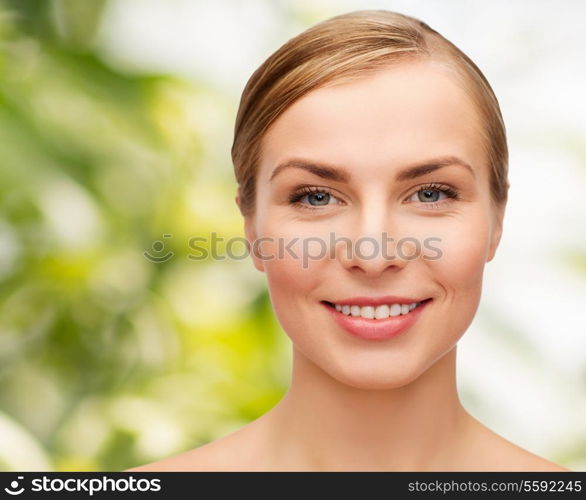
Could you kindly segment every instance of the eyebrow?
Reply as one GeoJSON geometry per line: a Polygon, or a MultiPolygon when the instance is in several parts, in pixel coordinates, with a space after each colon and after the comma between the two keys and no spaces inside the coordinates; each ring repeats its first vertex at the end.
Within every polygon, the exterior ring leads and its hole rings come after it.
{"type": "MultiPolygon", "coordinates": [[[[301,159],[290,159],[278,165],[271,174],[269,181],[271,181],[282,171],[286,169],[293,168],[302,169],[322,178],[334,181],[348,183],[351,179],[350,174],[344,169],[330,165],[321,162],[309,161],[301,159]]],[[[400,171],[396,176],[395,180],[399,182],[418,178],[445,167],[454,165],[464,167],[476,178],[476,175],[472,167],[466,162],[455,156],[447,156],[428,160],[420,164],[410,166],[400,171]]]]}

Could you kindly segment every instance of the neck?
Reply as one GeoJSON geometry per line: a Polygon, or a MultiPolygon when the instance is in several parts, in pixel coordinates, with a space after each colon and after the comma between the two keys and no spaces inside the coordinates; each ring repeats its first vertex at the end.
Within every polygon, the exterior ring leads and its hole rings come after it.
{"type": "Polygon", "coordinates": [[[398,388],[379,390],[365,390],[344,384],[327,374],[301,353],[294,350],[292,382],[289,390],[282,400],[270,411],[277,461],[302,470],[440,470],[456,460],[467,415],[458,398],[455,373],[456,351],[455,347],[415,380],[398,388]]]}

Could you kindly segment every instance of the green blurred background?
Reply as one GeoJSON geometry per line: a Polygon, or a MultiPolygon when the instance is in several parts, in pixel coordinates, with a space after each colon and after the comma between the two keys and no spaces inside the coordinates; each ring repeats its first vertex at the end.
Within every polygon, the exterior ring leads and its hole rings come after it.
{"type": "MultiPolygon", "coordinates": [[[[286,391],[290,369],[290,345],[273,314],[262,275],[247,260],[192,260],[189,239],[214,233],[225,239],[242,235],[242,222],[234,202],[235,184],[229,154],[239,95],[208,79],[204,70],[193,78],[171,71],[146,70],[109,61],[97,40],[109,2],[101,0],[0,0],[0,470],[120,470],[152,461],[198,446],[240,427],[270,409],[286,391]],[[145,251],[162,262],[147,259],[145,251]]],[[[514,416],[490,401],[501,389],[492,387],[487,393],[472,381],[461,383],[465,403],[479,418],[513,440],[572,468],[586,467],[585,359],[582,353],[573,370],[559,374],[548,398],[562,386],[570,406],[561,406],[550,428],[565,427],[547,440],[520,433],[543,402],[535,401],[514,416]]],[[[281,30],[264,40],[234,88],[241,89],[252,70],[287,38],[325,17],[357,8],[394,8],[393,2],[371,6],[357,2],[255,2],[249,5],[269,4],[281,30]]],[[[515,330],[506,317],[486,309],[481,310],[478,329],[499,329],[502,352],[513,353],[513,361],[550,373],[560,364],[539,365],[548,356],[527,347],[526,334],[515,330]]],[[[573,276],[584,282],[584,252],[580,248],[565,259],[573,276]]],[[[584,152],[584,144],[576,133],[575,149],[584,152]]],[[[203,12],[210,3],[193,1],[203,12]]],[[[127,2],[135,9],[145,8],[138,1],[127,2]]],[[[236,4],[224,0],[227,13],[236,4]]]]}
{"type": "Polygon", "coordinates": [[[0,283],[0,470],[119,470],[199,445],[251,420],[276,403],[286,386],[289,369],[283,336],[278,330],[265,289],[248,261],[195,261],[188,259],[188,239],[215,231],[223,238],[241,235],[241,221],[234,202],[235,187],[228,154],[235,103],[210,87],[163,75],[135,76],[107,67],[91,48],[104,1],[15,1],[1,2],[0,27],[2,48],[0,82],[0,225],[4,240],[0,283]],[[145,259],[143,251],[160,258],[173,251],[173,257],[159,264],[145,259]],[[164,241],[165,251],[158,250],[156,241],[164,241]]]}

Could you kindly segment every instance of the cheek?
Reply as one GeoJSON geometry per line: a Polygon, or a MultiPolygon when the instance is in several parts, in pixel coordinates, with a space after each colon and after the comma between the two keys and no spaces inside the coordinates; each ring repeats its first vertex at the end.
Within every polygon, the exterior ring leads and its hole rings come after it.
{"type": "Polygon", "coordinates": [[[464,332],[472,321],[477,310],[481,298],[483,275],[490,237],[490,222],[488,217],[479,214],[459,224],[447,225],[441,235],[442,241],[437,246],[441,248],[442,254],[438,259],[428,261],[428,265],[434,280],[443,291],[444,297],[442,313],[444,317],[449,318],[446,324],[448,331],[452,332],[452,340],[459,338],[464,332]]]}
{"type": "Polygon", "coordinates": [[[307,298],[320,286],[319,275],[315,270],[318,263],[310,262],[308,268],[303,268],[301,261],[297,259],[285,258],[286,259],[271,261],[265,268],[269,294],[274,312],[283,330],[295,345],[304,350],[303,346],[307,347],[307,343],[314,343],[312,334],[316,327],[312,318],[316,317],[318,307],[322,307],[317,298],[313,301],[307,298]]]}
{"type": "Polygon", "coordinates": [[[305,309],[313,305],[318,306],[318,297],[313,301],[309,299],[314,291],[318,289],[323,279],[322,269],[327,266],[328,256],[324,238],[310,235],[288,229],[288,225],[280,224],[273,230],[267,226],[263,232],[263,237],[268,238],[262,247],[262,253],[273,258],[264,259],[264,268],[273,309],[285,331],[290,332],[305,330],[307,325],[301,324],[307,316],[305,309]]]}
{"type": "MultiPolygon", "coordinates": [[[[441,250],[441,256],[426,261],[427,281],[433,282],[439,293],[432,314],[422,326],[423,331],[434,332],[434,341],[424,336],[420,337],[420,342],[415,349],[417,362],[412,366],[418,366],[421,370],[425,369],[451,349],[465,333],[473,320],[480,302],[484,267],[490,232],[490,222],[481,215],[464,220],[453,220],[451,224],[444,224],[441,230],[434,233],[442,240],[433,244],[434,248],[441,250]]],[[[437,257],[437,251],[427,253],[437,257]]]]}
{"type": "Polygon", "coordinates": [[[420,246],[418,253],[427,267],[430,278],[444,288],[455,294],[466,294],[474,291],[480,286],[489,248],[491,229],[491,221],[490,214],[484,209],[484,205],[479,204],[451,217],[435,218],[410,224],[404,234],[408,234],[418,241],[420,246]]]}
{"type": "Polygon", "coordinates": [[[466,294],[476,289],[481,284],[489,241],[489,234],[490,228],[488,222],[478,217],[473,224],[462,225],[456,226],[450,230],[444,231],[439,246],[442,252],[441,256],[433,262],[438,277],[448,288],[452,288],[460,294],[466,294]]]}

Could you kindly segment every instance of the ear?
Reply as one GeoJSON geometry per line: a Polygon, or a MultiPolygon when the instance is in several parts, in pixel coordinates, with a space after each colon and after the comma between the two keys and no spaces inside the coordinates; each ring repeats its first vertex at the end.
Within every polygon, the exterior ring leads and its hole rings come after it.
{"type": "MultiPolygon", "coordinates": [[[[265,272],[263,261],[255,251],[254,243],[257,239],[257,235],[255,225],[255,215],[245,215],[244,218],[244,230],[246,239],[248,243],[248,247],[253,263],[257,270],[261,272],[265,272]]],[[[257,251],[260,249],[256,249],[257,251]]]]}
{"type": "Polygon", "coordinates": [[[236,203],[243,215],[244,220],[244,231],[247,242],[248,250],[250,253],[253,263],[257,270],[264,272],[264,267],[262,259],[254,253],[254,243],[257,239],[257,235],[255,225],[256,219],[254,214],[250,215],[251,214],[245,215],[243,214],[240,194],[239,191],[235,199],[236,203]]]}
{"type": "Polygon", "coordinates": [[[493,206],[493,211],[494,217],[492,226],[492,230],[490,238],[489,250],[487,255],[486,262],[490,262],[494,257],[502,236],[504,215],[506,207],[506,202],[493,206]]]}

